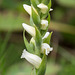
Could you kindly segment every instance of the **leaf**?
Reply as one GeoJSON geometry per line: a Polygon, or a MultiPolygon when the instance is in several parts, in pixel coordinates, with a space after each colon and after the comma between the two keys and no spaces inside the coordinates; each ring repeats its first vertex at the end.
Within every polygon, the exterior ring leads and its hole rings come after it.
{"type": "Polygon", "coordinates": [[[38,47],[39,53],[40,51],[42,41],[42,37],[37,27],[35,26],[36,33],[35,40],[37,49],[38,47]]]}
{"type": "Polygon", "coordinates": [[[47,56],[44,54],[46,53],[44,53],[41,64],[38,70],[37,68],[36,71],[37,75],[45,75],[46,68],[47,60],[47,56]]]}
{"type": "Polygon", "coordinates": [[[51,40],[52,31],[47,38],[43,39],[43,43],[51,44],[50,43],[50,38],[51,40]]]}
{"type": "Polygon", "coordinates": [[[43,38],[43,36],[44,36],[48,29],[48,26],[46,30],[40,30],[40,32],[43,38]]]}
{"type": "Polygon", "coordinates": [[[38,0],[31,0],[31,4],[36,8],[38,7],[36,6],[40,3],[39,2],[38,0]]]}
{"type": "Polygon", "coordinates": [[[30,25],[33,26],[34,26],[33,20],[31,15],[30,17],[30,25]]]}
{"type": "Polygon", "coordinates": [[[28,52],[33,53],[34,53],[32,44],[29,44],[26,38],[25,37],[25,29],[23,32],[23,36],[24,42],[28,52]]]}
{"type": "Polygon", "coordinates": [[[31,5],[32,9],[32,17],[34,24],[38,27],[40,27],[40,21],[41,23],[40,17],[36,9],[32,6],[31,5]]]}
{"type": "Polygon", "coordinates": [[[42,3],[46,5],[48,5],[49,1],[50,0],[42,0],[42,3]]]}
{"type": "Polygon", "coordinates": [[[51,0],[50,0],[48,6],[48,12],[50,10],[51,6],[51,0]]]}
{"type": "Polygon", "coordinates": [[[47,17],[48,23],[49,25],[50,21],[50,13],[48,13],[48,19],[47,17]]]}
{"type": "Polygon", "coordinates": [[[36,43],[37,46],[40,47],[42,42],[42,37],[38,29],[36,28],[38,27],[35,27],[36,33],[35,39],[36,43]]]}

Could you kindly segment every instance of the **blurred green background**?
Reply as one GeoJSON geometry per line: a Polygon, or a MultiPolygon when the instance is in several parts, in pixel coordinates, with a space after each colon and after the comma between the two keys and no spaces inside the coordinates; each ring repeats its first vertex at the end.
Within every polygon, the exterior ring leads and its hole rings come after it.
{"type": "MultiPolygon", "coordinates": [[[[0,0],[0,75],[33,75],[33,69],[31,65],[24,59],[21,59],[20,57],[22,53],[22,52],[25,47],[22,36],[22,30],[23,32],[22,24],[23,22],[29,24],[29,16],[25,11],[23,7],[23,5],[24,3],[30,5],[30,0],[0,0]]],[[[51,20],[49,28],[49,31],[53,31],[53,33],[51,41],[51,46],[53,46],[54,50],[49,54],[48,58],[48,62],[47,66],[46,75],[75,75],[75,0],[52,0],[52,6],[53,10],[54,11],[50,12],[51,16],[51,20]]],[[[29,41],[30,37],[27,33],[26,36],[28,39],[29,41]]]]}

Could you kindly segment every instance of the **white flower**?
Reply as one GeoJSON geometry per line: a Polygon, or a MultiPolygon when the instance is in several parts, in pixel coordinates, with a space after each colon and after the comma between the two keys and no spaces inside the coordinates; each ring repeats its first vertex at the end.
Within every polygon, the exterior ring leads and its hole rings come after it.
{"type": "Polygon", "coordinates": [[[32,54],[28,52],[24,49],[24,50],[22,54],[21,58],[24,58],[33,65],[38,69],[40,65],[42,60],[39,56],[32,54]]]}
{"type": "Polygon", "coordinates": [[[24,23],[22,23],[23,28],[32,36],[35,36],[35,28],[24,23]]]}
{"type": "Polygon", "coordinates": [[[28,12],[29,15],[31,15],[31,6],[24,4],[23,5],[24,9],[28,12]]]}
{"type": "Polygon", "coordinates": [[[53,11],[53,9],[51,7],[49,11],[53,11]]]}
{"type": "Polygon", "coordinates": [[[41,48],[41,52],[44,53],[44,51],[47,56],[50,52],[51,51],[54,49],[47,44],[48,43],[43,43],[41,48]]]}
{"type": "Polygon", "coordinates": [[[46,33],[42,39],[44,39],[48,37],[50,33],[48,32],[46,32],[46,33]]]}
{"type": "Polygon", "coordinates": [[[48,25],[48,21],[46,20],[41,20],[41,29],[44,30],[46,29],[48,25]]]}
{"type": "Polygon", "coordinates": [[[42,3],[36,6],[39,8],[40,8],[42,13],[45,14],[46,13],[48,9],[47,5],[46,5],[42,3]]]}

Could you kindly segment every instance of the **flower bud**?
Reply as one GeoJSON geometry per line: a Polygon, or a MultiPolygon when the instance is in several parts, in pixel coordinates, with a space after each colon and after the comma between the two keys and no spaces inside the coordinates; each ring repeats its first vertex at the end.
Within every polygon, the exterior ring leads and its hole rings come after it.
{"type": "Polygon", "coordinates": [[[30,41],[30,43],[31,43],[35,44],[35,41],[33,37],[32,37],[30,41]]]}
{"type": "Polygon", "coordinates": [[[31,6],[24,4],[23,5],[24,9],[26,10],[29,15],[31,15],[31,6]]]}
{"type": "Polygon", "coordinates": [[[52,7],[49,11],[53,11],[52,7]]]}
{"type": "Polygon", "coordinates": [[[39,8],[40,8],[42,13],[45,14],[46,13],[48,9],[47,5],[46,5],[42,3],[36,6],[39,8]]]}
{"type": "Polygon", "coordinates": [[[46,32],[46,33],[42,39],[44,39],[48,37],[50,33],[48,32],[46,32]]]}
{"type": "Polygon", "coordinates": [[[32,54],[28,52],[24,49],[24,50],[22,54],[21,58],[24,58],[33,65],[38,69],[40,65],[42,60],[39,56],[32,54]]]}
{"type": "Polygon", "coordinates": [[[47,56],[50,52],[51,51],[54,49],[47,44],[48,43],[43,43],[41,48],[41,52],[44,53],[44,51],[47,56]]]}
{"type": "Polygon", "coordinates": [[[46,20],[41,20],[41,29],[44,30],[46,29],[48,25],[48,21],[46,20]]]}
{"type": "Polygon", "coordinates": [[[22,23],[23,28],[32,36],[35,36],[35,28],[24,23],[22,23]]]}

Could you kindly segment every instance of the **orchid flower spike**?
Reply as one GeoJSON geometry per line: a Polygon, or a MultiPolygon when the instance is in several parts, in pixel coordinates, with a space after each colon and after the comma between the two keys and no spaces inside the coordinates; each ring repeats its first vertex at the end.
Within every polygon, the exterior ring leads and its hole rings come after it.
{"type": "Polygon", "coordinates": [[[41,63],[42,59],[38,56],[30,53],[26,51],[26,50],[25,48],[22,54],[21,58],[24,58],[33,65],[38,69],[41,63]]]}
{"type": "Polygon", "coordinates": [[[46,33],[42,39],[44,39],[48,37],[50,33],[48,32],[46,32],[46,33]]]}
{"type": "Polygon", "coordinates": [[[24,23],[22,23],[23,28],[32,36],[35,36],[35,28],[31,26],[24,23]]]}
{"type": "Polygon", "coordinates": [[[29,15],[31,15],[31,6],[24,4],[23,5],[24,9],[26,10],[29,15]]]}
{"type": "Polygon", "coordinates": [[[47,5],[46,5],[42,3],[36,6],[39,8],[40,8],[42,13],[45,14],[46,13],[48,9],[47,5]]]}
{"type": "Polygon", "coordinates": [[[47,44],[48,43],[43,43],[41,48],[41,52],[44,53],[44,51],[47,56],[50,52],[51,51],[54,49],[47,44]]]}
{"type": "Polygon", "coordinates": [[[46,20],[41,20],[41,29],[44,30],[46,29],[48,25],[48,21],[46,20]]]}

